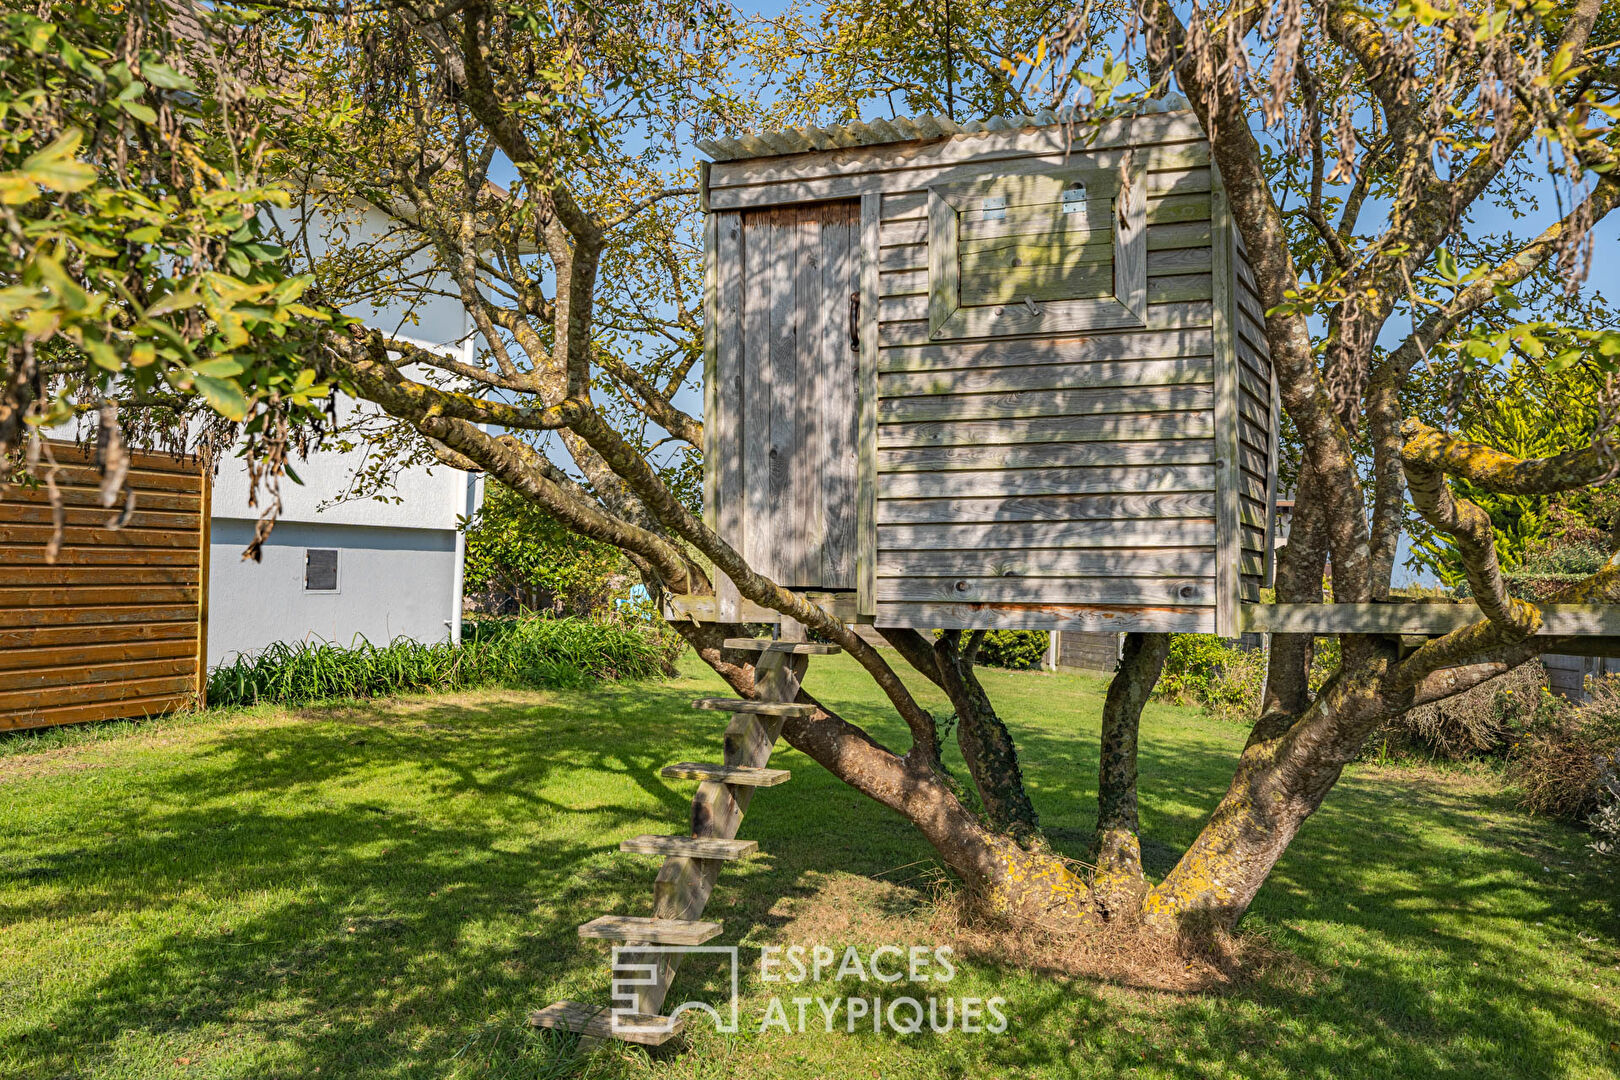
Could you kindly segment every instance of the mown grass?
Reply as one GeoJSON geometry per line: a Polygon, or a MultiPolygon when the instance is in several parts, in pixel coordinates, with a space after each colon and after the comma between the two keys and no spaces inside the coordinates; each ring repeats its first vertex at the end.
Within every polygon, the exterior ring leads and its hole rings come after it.
{"type": "MultiPolygon", "coordinates": [[[[1355,766],[1285,857],[1244,925],[1289,959],[1221,993],[1170,994],[1015,968],[981,955],[962,959],[949,995],[1006,997],[1012,1026],[1004,1036],[756,1031],[770,986],[747,974],[739,1035],[697,1031],[689,1054],[657,1062],[634,1050],[578,1060],[569,1042],[527,1029],[526,1011],[557,999],[606,1000],[606,949],[577,939],[575,925],[602,912],[647,913],[655,861],[616,852],[621,837],[682,828],[691,785],[657,777],[667,761],[715,759],[720,723],[685,703],[719,687],[687,661],[680,679],[547,692],[501,691],[299,710],[263,707],[168,719],[106,736],[12,739],[0,773],[0,1077],[529,1077],[574,1075],[688,1077],[1601,1077],[1620,1067],[1620,930],[1613,878],[1602,878],[1573,830],[1523,817],[1483,776],[1355,766]]],[[[908,826],[840,785],[795,751],[781,752],[793,781],[759,794],[743,827],[762,852],[727,869],[710,910],[748,957],[761,944],[929,944],[926,884],[936,878],[928,851],[908,826]]],[[[1055,842],[1079,857],[1091,823],[1100,678],[988,671],[984,677],[1022,741],[1028,779],[1055,842]]],[[[1227,781],[1243,732],[1185,709],[1154,703],[1144,719],[1143,814],[1149,863],[1161,872],[1189,840],[1227,781]]],[[[813,661],[808,688],[889,739],[900,737],[858,669],[837,658],[813,661]]],[[[677,984],[680,997],[718,994],[722,974],[696,965],[677,984]]],[[[793,993],[874,993],[849,983],[793,993]]]]}

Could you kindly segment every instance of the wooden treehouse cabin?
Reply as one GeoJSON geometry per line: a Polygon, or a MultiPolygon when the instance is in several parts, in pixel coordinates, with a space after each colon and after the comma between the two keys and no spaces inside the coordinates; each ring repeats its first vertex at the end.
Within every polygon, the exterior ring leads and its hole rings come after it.
{"type": "MultiPolygon", "coordinates": [[[[1258,602],[1270,575],[1278,409],[1259,302],[1203,132],[1190,112],[1166,110],[1080,125],[1054,114],[962,126],[931,117],[706,141],[706,365],[706,512],[711,523],[764,574],[829,606],[847,621],[911,627],[1239,632],[1241,606],[1258,602]]],[[[713,601],[688,600],[682,611],[721,621],[771,619],[722,580],[713,601]]]]}
{"type": "MultiPolygon", "coordinates": [[[[705,141],[706,289],[705,514],[756,568],[847,622],[914,628],[1013,628],[1090,631],[1443,633],[1481,618],[1474,604],[1259,604],[1272,567],[1279,406],[1256,292],[1206,140],[1190,113],[1166,110],[1076,126],[1050,114],[961,126],[933,117],[705,141]]],[[[718,762],[672,762],[662,776],[696,784],[687,833],[626,838],[620,850],[662,858],[649,916],[609,913],[579,926],[580,937],[613,942],[611,1004],[559,1001],[530,1015],[535,1025],[655,1045],[673,1039],[702,1004],[667,1005],[681,954],[723,934],[722,922],[702,919],[723,865],[756,849],[737,833],[755,792],[792,779],[768,762],[786,719],[816,712],[798,693],[811,657],[839,652],[786,624],[780,639],[728,639],[725,647],[756,652],[755,697],[692,702],[729,716],[718,762]]],[[[781,622],[721,579],[715,595],[672,597],[670,616],[727,622],[781,622]]],[[[1545,633],[1620,634],[1620,605],[1547,605],[1545,633]]]]}

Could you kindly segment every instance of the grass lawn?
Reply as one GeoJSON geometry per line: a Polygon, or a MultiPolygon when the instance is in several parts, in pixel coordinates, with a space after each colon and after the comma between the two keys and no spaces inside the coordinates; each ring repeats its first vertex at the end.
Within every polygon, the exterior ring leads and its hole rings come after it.
{"type": "MultiPolygon", "coordinates": [[[[665,762],[716,759],[723,717],[684,706],[720,684],[689,661],[682,679],[564,692],[497,692],[293,711],[259,708],[0,742],[0,1077],[789,1077],[1598,1077],[1620,1073],[1620,923],[1615,876],[1603,877],[1574,831],[1520,816],[1484,775],[1363,766],[1352,769],[1288,853],[1243,925],[1286,956],[1259,977],[1218,993],[1179,994],[1006,968],[987,956],[959,955],[957,978],[935,994],[1006,998],[1006,1034],[915,1034],[826,1032],[812,1005],[808,1034],[757,1031],[767,995],[897,995],[904,992],[848,980],[807,989],[759,983],[752,947],[768,944],[934,944],[940,931],[928,893],[938,870],[911,829],[785,748],[772,762],[794,770],[791,783],[759,793],[742,830],[761,853],[725,870],[709,912],[727,923],[720,943],[745,945],[743,1031],[723,1037],[695,1022],[691,1052],[662,1062],[624,1049],[581,1061],[566,1040],[527,1029],[526,1011],[560,998],[607,1001],[606,946],[577,939],[576,925],[601,913],[647,914],[656,860],[616,852],[621,837],[682,830],[693,785],[656,775],[665,762]]],[[[1100,677],[990,672],[984,678],[1021,741],[1027,777],[1049,833],[1068,854],[1082,857],[1092,818],[1100,677]]],[[[1154,704],[1143,719],[1142,812],[1150,868],[1162,873],[1224,788],[1243,732],[1185,709],[1154,704]]],[[[807,688],[887,737],[900,738],[865,679],[845,658],[815,659],[807,688]]],[[[717,995],[723,974],[711,965],[684,969],[673,1000],[717,995]]]]}

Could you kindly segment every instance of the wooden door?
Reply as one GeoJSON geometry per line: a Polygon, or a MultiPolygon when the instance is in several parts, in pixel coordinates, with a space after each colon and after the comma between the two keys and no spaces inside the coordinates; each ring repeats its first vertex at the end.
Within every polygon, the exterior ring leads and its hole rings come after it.
{"type": "Polygon", "coordinates": [[[791,588],[855,589],[857,457],[859,201],[840,201],[722,215],[717,231],[716,373],[719,468],[714,501],[722,534],[742,550],[756,570],[791,588]]]}

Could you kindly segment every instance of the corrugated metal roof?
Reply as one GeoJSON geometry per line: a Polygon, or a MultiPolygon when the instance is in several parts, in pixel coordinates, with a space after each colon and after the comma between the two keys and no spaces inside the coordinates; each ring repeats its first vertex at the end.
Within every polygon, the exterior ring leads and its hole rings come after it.
{"type": "MultiPolygon", "coordinates": [[[[1069,107],[1030,114],[988,118],[960,123],[938,115],[857,121],[828,127],[794,128],[773,132],[696,139],[696,149],[718,162],[788,155],[816,151],[936,139],[962,134],[1008,131],[1070,123],[1092,118],[1069,107]]],[[[1181,95],[1172,94],[1160,99],[1143,100],[1126,115],[1174,112],[1188,108],[1181,95]]]]}

